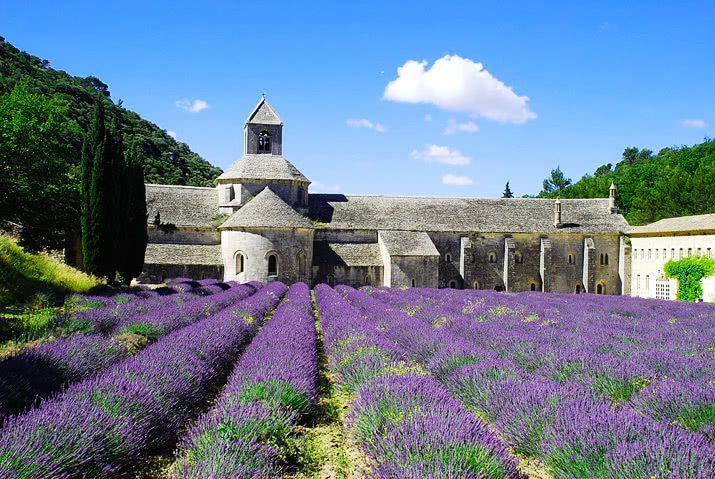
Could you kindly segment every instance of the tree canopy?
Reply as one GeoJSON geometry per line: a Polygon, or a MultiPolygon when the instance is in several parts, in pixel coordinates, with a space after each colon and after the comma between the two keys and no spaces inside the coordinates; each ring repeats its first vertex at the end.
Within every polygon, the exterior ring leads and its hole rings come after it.
{"type": "Polygon", "coordinates": [[[611,181],[615,184],[618,190],[617,204],[629,223],[636,225],[650,223],[664,218],[711,213],[715,211],[715,142],[707,138],[703,143],[692,146],[664,148],[655,155],[650,149],[625,148],[621,161],[614,166],[609,163],[597,168],[594,173],[585,175],[576,182],[558,189],[551,187],[554,177],[554,170],[548,179],[544,181],[544,189],[540,192],[539,197],[588,198],[607,197],[611,181]]]}

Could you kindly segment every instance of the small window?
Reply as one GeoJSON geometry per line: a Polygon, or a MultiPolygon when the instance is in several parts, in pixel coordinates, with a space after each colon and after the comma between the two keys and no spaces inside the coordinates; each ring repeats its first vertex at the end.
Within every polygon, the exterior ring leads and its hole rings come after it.
{"type": "Polygon", "coordinates": [[[576,294],[580,294],[582,289],[580,284],[576,284],[575,291],[576,294]]]}
{"type": "Polygon", "coordinates": [[[664,248],[662,254],[662,258],[663,260],[667,259],[667,249],[664,248]]]}
{"type": "Polygon", "coordinates": [[[603,265],[604,265],[604,255],[602,252],[600,255],[600,264],[603,265]]]}
{"type": "Polygon", "coordinates": [[[638,253],[637,255],[638,250],[637,249],[633,249],[633,258],[635,261],[638,257],[638,253]]]}
{"type": "Polygon", "coordinates": [[[479,281],[474,281],[473,286],[474,289],[481,289],[481,282],[479,281]]]}
{"type": "Polygon", "coordinates": [[[236,274],[239,274],[244,272],[245,261],[245,257],[243,253],[239,252],[236,255],[236,274]]]}
{"type": "Polygon", "coordinates": [[[298,267],[298,271],[301,275],[305,274],[306,266],[306,260],[305,255],[303,251],[300,251],[297,256],[298,267]]]}
{"type": "Polygon", "coordinates": [[[597,287],[597,294],[604,294],[604,288],[602,284],[598,284],[597,287]]]}
{"type": "Polygon", "coordinates": [[[536,284],[532,282],[530,285],[530,290],[532,291],[536,291],[536,284]]]}
{"type": "Polygon", "coordinates": [[[683,258],[683,248],[679,248],[679,259],[683,258]]]}
{"type": "Polygon", "coordinates": [[[702,252],[701,248],[697,248],[697,253],[696,253],[698,257],[702,256],[702,252]]]}
{"type": "Polygon", "coordinates": [[[371,285],[371,280],[370,276],[366,276],[364,280],[364,284],[368,286],[371,285]]]}
{"type": "Polygon", "coordinates": [[[490,252],[488,256],[488,259],[489,263],[496,263],[497,261],[497,256],[496,252],[490,252]]]}
{"type": "Polygon", "coordinates": [[[457,285],[456,281],[452,280],[449,283],[449,288],[454,289],[456,289],[457,285]]]}
{"type": "Polygon", "coordinates": [[[521,253],[520,252],[516,252],[514,256],[516,265],[517,264],[522,264],[523,262],[523,257],[521,253]]]}
{"type": "Polygon", "coordinates": [[[258,142],[258,153],[271,153],[271,138],[268,132],[264,130],[259,133],[258,142]]]}
{"type": "Polygon", "coordinates": [[[675,249],[673,248],[671,248],[671,259],[675,259],[675,249]]]}
{"type": "Polygon", "coordinates": [[[445,258],[446,263],[452,263],[452,257],[451,253],[446,253],[445,258]]]}
{"type": "Polygon", "coordinates": [[[657,249],[654,250],[655,255],[655,259],[658,260],[659,258],[659,250],[657,249]]]}
{"type": "Polygon", "coordinates": [[[575,264],[575,258],[573,254],[569,254],[568,257],[568,264],[575,264]]]}
{"type": "Polygon", "coordinates": [[[412,279],[411,280],[411,287],[416,287],[416,285],[417,283],[415,278],[414,278],[412,279]]]}
{"type": "Polygon", "coordinates": [[[649,291],[649,275],[646,275],[645,278],[645,287],[646,291],[649,291]]]}
{"type": "Polygon", "coordinates": [[[328,274],[327,277],[327,284],[332,287],[335,285],[335,280],[334,275],[330,274],[328,274]]]}
{"type": "Polygon", "coordinates": [[[270,254],[268,257],[268,275],[271,276],[277,276],[278,273],[277,256],[276,254],[270,254]]]}
{"type": "Polygon", "coordinates": [[[232,197],[233,190],[232,186],[229,185],[224,187],[224,202],[226,203],[230,202],[233,198],[232,197]]]}
{"type": "Polygon", "coordinates": [[[711,248],[707,248],[706,253],[707,257],[710,258],[712,257],[712,253],[711,248]]]}
{"type": "Polygon", "coordinates": [[[687,256],[690,257],[692,256],[692,248],[688,248],[687,252],[687,256]]]}
{"type": "Polygon", "coordinates": [[[641,284],[640,278],[641,278],[640,274],[638,274],[636,278],[636,289],[640,290],[641,286],[640,284],[641,284]]]}

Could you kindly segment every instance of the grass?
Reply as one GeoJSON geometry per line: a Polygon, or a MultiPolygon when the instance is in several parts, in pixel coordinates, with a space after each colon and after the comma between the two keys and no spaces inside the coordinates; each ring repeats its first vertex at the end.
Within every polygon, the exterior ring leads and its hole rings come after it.
{"type": "Polygon", "coordinates": [[[0,235],[0,308],[15,304],[25,303],[35,295],[47,295],[50,299],[60,300],[65,294],[76,293],[84,293],[100,284],[99,280],[65,264],[45,254],[30,254],[24,251],[10,236],[0,235]]]}

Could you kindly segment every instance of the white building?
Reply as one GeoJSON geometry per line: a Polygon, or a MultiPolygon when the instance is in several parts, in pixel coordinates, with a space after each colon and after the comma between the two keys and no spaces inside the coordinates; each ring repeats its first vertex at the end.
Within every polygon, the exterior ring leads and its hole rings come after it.
{"type": "MultiPolygon", "coordinates": [[[[676,260],[686,257],[701,256],[715,258],[715,214],[671,218],[661,220],[645,226],[630,227],[628,231],[631,241],[631,295],[646,298],[675,299],[677,290],[677,280],[665,278],[663,271],[665,263],[671,259],[676,260]]],[[[703,299],[708,302],[715,302],[715,275],[703,280],[703,299]]]]}

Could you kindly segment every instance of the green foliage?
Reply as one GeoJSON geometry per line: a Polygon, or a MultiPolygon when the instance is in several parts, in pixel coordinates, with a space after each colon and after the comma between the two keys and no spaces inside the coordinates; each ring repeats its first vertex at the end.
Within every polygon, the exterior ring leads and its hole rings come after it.
{"type": "MultiPolygon", "coordinates": [[[[44,96],[33,92],[28,81],[22,81],[6,94],[0,96],[0,224],[9,222],[23,226],[19,232],[21,244],[35,251],[46,246],[60,247],[62,243],[63,232],[74,225],[78,195],[75,154],[80,133],[79,126],[68,116],[69,104],[61,95],[44,96]]],[[[0,60],[0,72],[3,64],[0,60]]],[[[4,79],[0,73],[0,82],[4,79]]]]}
{"type": "Polygon", "coordinates": [[[254,401],[261,401],[272,407],[278,405],[292,411],[303,412],[307,409],[310,403],[308,398],[289,384],[278,380],[270,380],[263,382],[249,385],[240,393],[239,400],[240,404],[244,405],[254,401]]]}
{"type": "Polygon", "coordinates": [[[607,197],[611,181],[618,187],[617,205],[630,223],[635,225],[649,223],[665,218],[710,213],[715,212],[715,190],[712,186],[715,182],[715,141],[707,139],[699,145],[664,148],[654,155],[650,149],[625,148],[622,160],[613,167],[610,163],[599,167],[593,175],[584,175],[579,181],[558,191],[544,188],[538,196],[552,198],[558,195],[562,198],[594,198],[607,197]]]}
{"type": "MultiPolygon", "coordinates": [[[[98,98],[103,101],[109,114],[116,117],[128,144],[135,145],[140,151],[143,162],[145,178],[150,183],[174,184],[194,186],[213,186],[214,179],[221,173],[220,169],[213,166],[194,152],[184,143],[178,142],[155,124],[141,118],[138,114],[124,109],[119,105],[112,103],[109,87],[96,77],[91,76],[84,78],[76,77],[48,67],[41,59],[19,50],[9,43],[0,38],[0,95],[8,93],[19,83],[24,80],[31,86],[33,93],[48,96],[56,95],[66,101],[69,109],[64,120],[78,124],[82,129],[87,129],[92,117],[92,109],[98,98]]],[[[81,146],[81,135],[77,130],[70,139],[69,146],[73,149],[75,161],[79,159],[79,153],[81,146]]]]}
{"type": "Polygon", "coordinates": [[[138,322],[129,325],[121,329],[118,333],[118,335],[129,334],[134,334],[142,336],[151,341],[158,339],[163,333],[163,331],[160,327],[142,322],[138,322]]]}
{"type": "Polygon", "coordinates": [[[41,293],[60,296],[69,293],[84,293],[99,284],[98,280],[58,261],[44,254],[28,254],[10,238],[0,235],[0,306],[4,306],[25,301],[34,295],[41,293]]]}
{"type": "Polygon", "coordinates": [[[558,165],[557,168],[551,171],[550,177],[543,181],[543,191],[547,193],[557,194],[556,195],[560,194],[563,189],[571,185],[572,181],[570,178],[566,178],[564,174],[558,165]]]}
{"type": "Polygon", "coordinates": [[[664,266],[664,272],[667,278],[674,278],[678,280],[677,300],[694,302],[703,296],[701,280],[715,273],[715,260],[703,257],[688,257],[675,261],[670,259],[664,266]]]}
{"type": "Polygon", "coordinates": [[[514,196],[512,191],[510,188],[509,182],[507,180],[506,184],[505,189],[503,193],[502,198],[513,198],[514,196]]]}

